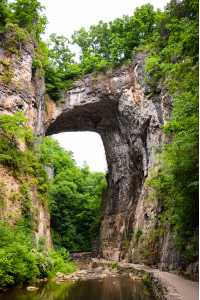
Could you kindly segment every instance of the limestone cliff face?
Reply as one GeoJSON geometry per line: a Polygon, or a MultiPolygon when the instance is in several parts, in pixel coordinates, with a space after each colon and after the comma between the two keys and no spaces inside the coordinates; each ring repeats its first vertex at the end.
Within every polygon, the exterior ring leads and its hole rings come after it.
{"type": "MultiPolygon", "coordinates": [[[[63,102],[57,105],[50,103],[47,107],[46,135],[66,131],[94,131],[100,134],[104,144],[108,166],[108,188],[103,197],[103,217],[101,226],[100,253],[104,258],[119,260],[123,259],[140,262],[144,260],[144,255],[140,256],[140,248],[148,248],[142,240],[145,240],[152,230],[155,230],[160,209],[157,199],[148,200],[149,188],[144,185],[151,171],[159,167],[158,153],[165,141],[161,127],[170,116],[171,108],[171,98],[160,88],[153,92],[145,83],[144,76],[144,66],[145,54],[138,54],[135,58],[132,65],[121,68],[113,72],[96,75],[90,75],[75,84],[74,88],[65,93],[63,102]]],[[[156,256],[156,262],[161,259],[154,253],[147,253],[153,263],[156,256]]],[[[161,251],[164,240],[157,242],[156,246],[161,251]]]]}
{"type": "MultiPolygon", "coordinates": [[[[45,89],[43,76],[40,75],[38,71],[33,72],[32,67],[33,54],[34,50],[32,43],[25,45],[20,51],[20,53],[12,53],[3,48],[5,38],[1,39],[0,58],[0,114],[13,114],[16,112],[23,112],[27,119],[29,125],[37,135],[42,135],[44,132],[44,93],[45,89]]],[[[0,167],[0,187],[1,191],[0,202],[0,215],[1,219],[5,220],[14,225],[21,217],[23,208],[23,204],[20,195],[23,183],[6,168],[4,167],[0,167]]],[[[45,239],[49,247],[51,246],[50,225],[50,218],[48,210],[41,201],[38,195],[36,184],[29,184],[30,188],[28,192],[31,203],[30,202],[30,207],[34,225],[34,229],[36,240],[45,239]]],[[[26,181],[30,181],[26,177],[26,181]]]]}

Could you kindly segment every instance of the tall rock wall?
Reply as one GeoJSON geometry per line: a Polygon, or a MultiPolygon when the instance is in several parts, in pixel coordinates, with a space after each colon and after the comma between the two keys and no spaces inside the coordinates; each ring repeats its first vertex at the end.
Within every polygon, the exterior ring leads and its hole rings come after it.
{"type": "MultiPolygon", "coordinates": [[[[44,132],[44,94],[45,88],[43,76],[39,72],[32,69],[32,65],[34,49],[33,44],[28,43],[15,53],[7,50],[6,43],[9,39],[9,37],[1,36],[0,39],[1,44],[0,51],[0,114],[7,114],[12,115],[17,112],[22,112],[27,119],[27,122],[30,128],[38,135],[42,135],[44,132]]],[[[21,190],[24,183],[7,168],[2,166],[0,168],[0,189],[1,193],[0,200],[0,218],[7,221],[11,224],[16,224],[18,220],[22,217],[23,205],[21,194],[21,190]]],[[[50,216],[47,208],[42,202],[37,191],[37,186],[32,182],[31,178],[26,178],[26,181],[29,185],[29,189],[28,193],[31,202],[30,207],[33,220],[33,224],[36,240],[45,239],[48,247],[51,247],[50,224],[50,216]]],[[[21,150],[26,147],[26,145],[21,145],[21,150]]]]}

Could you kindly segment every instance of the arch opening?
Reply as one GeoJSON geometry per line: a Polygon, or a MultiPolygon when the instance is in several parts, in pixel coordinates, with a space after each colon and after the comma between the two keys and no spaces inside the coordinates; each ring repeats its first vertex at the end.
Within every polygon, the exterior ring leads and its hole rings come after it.
{"type": "Polygon", "coordinates": [[[54,153],[58,163],[54,163],[53,175],[50,186],[51,208],[51,217],[50,221],[52,230],[53,243],[58,247],[63,247],[72,253],[92,251],[93,255],[97,255],[99,247],[100,224],[102,205],[102,195],[105,191],[107,186],[106,179],[106,172],[107,168],[104,147],[100,135],[94,132],[65,132],[50,137],[57,141],[61,148],[55,143],[54,153]]]}

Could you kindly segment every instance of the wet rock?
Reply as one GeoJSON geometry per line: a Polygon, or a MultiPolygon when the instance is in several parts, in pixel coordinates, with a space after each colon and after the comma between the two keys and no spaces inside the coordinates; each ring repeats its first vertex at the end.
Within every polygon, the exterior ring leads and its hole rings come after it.
{"type": "Polygon", "coordinates": [[[102,279],[108,277],[113,277],[117,276],[117,270],[114,270],[110,269],[107,267],[98,266],[98,267],[92,269],[90,268],[82,270],[78,270],[75,272],[71,274],[67,275],[61,273],[57,273],[56,276],[56,280],[55,278],[56,283],[60,283],[66,281],[72,281],[85,280],[98,279],[102,279]]]}

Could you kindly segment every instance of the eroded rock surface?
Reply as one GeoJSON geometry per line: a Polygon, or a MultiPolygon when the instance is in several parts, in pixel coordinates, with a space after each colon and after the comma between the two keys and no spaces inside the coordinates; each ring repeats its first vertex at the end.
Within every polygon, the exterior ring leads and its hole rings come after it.
{"type": "Polygon", "coordinates": [[[44,118],[45,114],[44,103],[44,99],[45,87],[43,75],[38,71],[32,69],[32,66],[34,49],[33,45],[29,43],[22,48],[20,54],[12,53],[0,47],[0,114],[12,114],[18,112],[23,112],[26,117],[27,117],[28,125],[33,129],[36,134],[40,135],[44,134],[44,118]]]}

